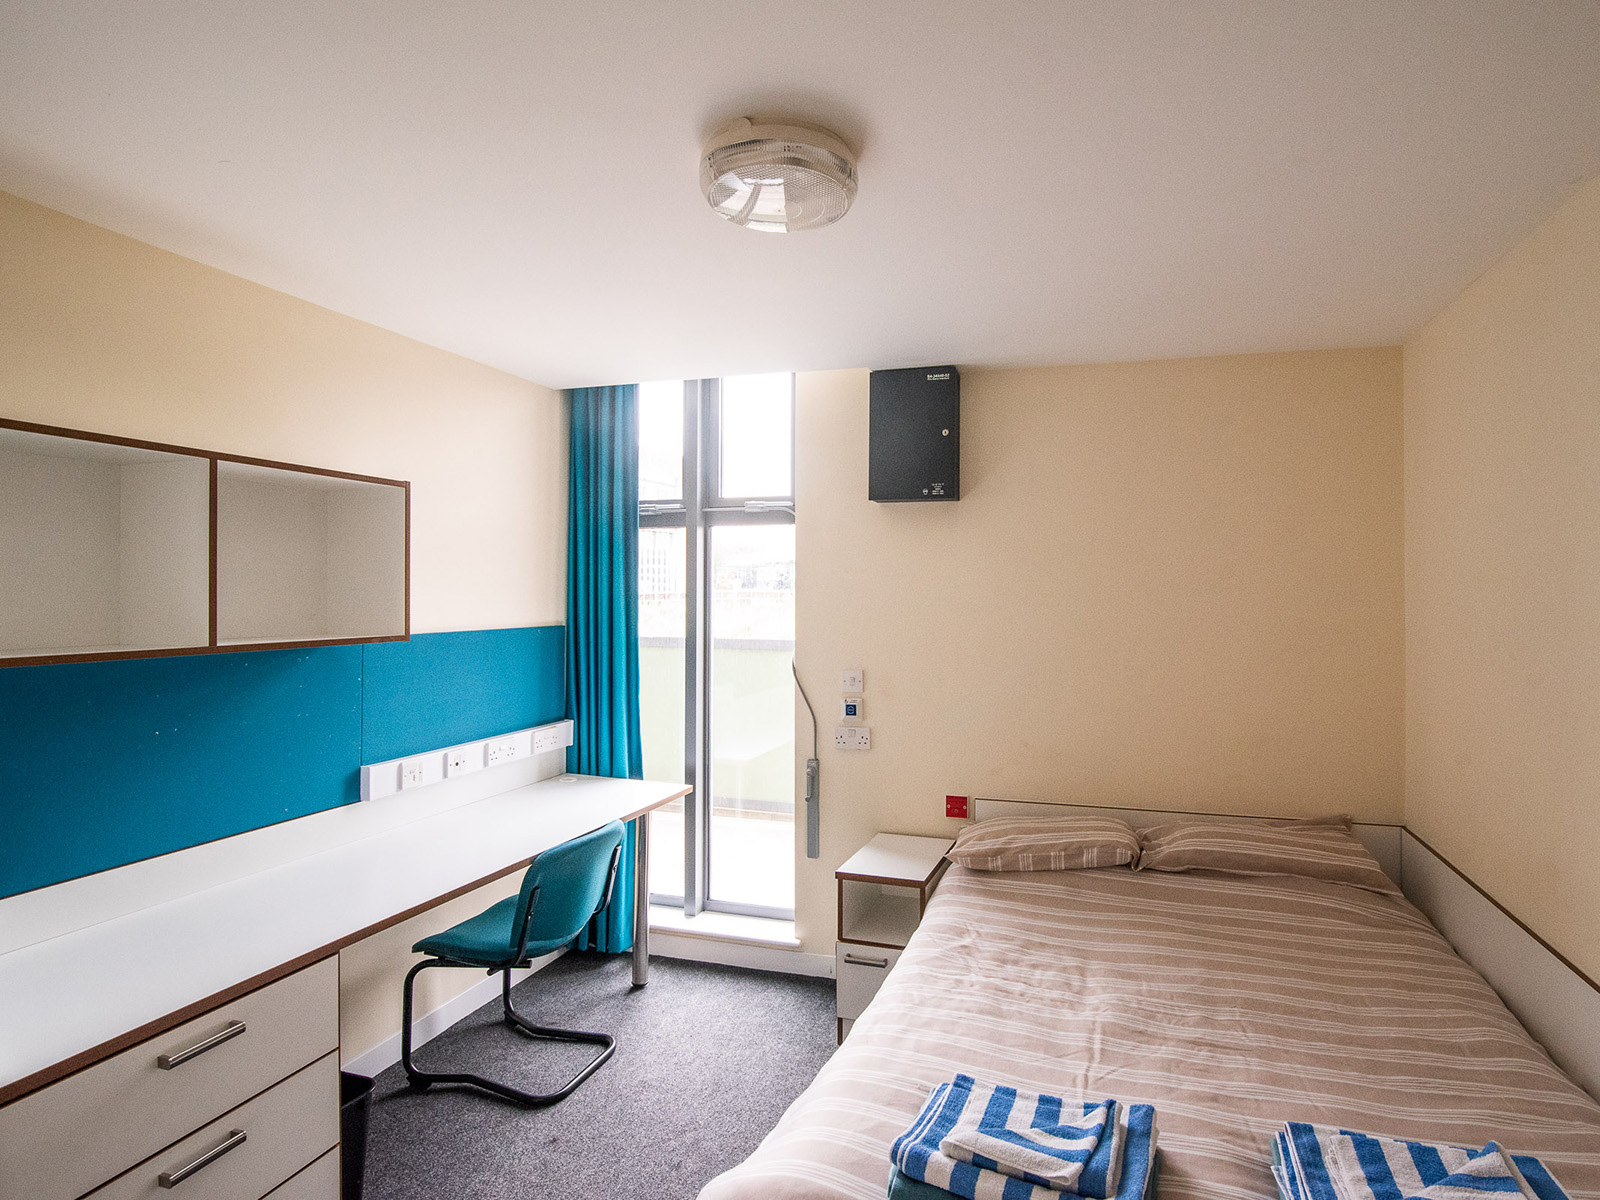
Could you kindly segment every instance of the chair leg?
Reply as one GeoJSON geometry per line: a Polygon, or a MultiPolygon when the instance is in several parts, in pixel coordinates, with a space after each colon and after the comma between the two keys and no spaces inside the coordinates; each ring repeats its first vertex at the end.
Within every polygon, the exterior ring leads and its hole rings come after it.
{"type": "Polygon", "coordinates": [[[421,971],[430,967],[461,965],[434,958],[417,963],[407,974],[403,991],[401,1059],[411,1088],[422,1090],[433,1084],[461,1084],[474,1086],[510,1101],[532,1107],[548,1106],[563,1100],[612,1056],[615,1046],[615,1040],[608,1035],[543,1027],[530,1022],[515,1011],[510,998],[510,967],[502,970],[502,998],[506,1024],[532,1036],[551,1040],[578,1041],[602,1045],[605,1049],[559,1090],[545,1094],[531,1093],[472,1073],[439,1073],[422,1071],[413,1064],[411,1055],[413,995],[414,979],[421,971]]]}
{"type": "Polygon", "coordinates": [[[516,1094],[525,1103],[545,1105],[556,1103],[569,1095],[613,1055],[615,1047],[615,1039],[607,1034],[547,1027],[535,1024],[516,1011],[511,999],[510,968],[502,971],[502,996],[505,1024],[519,1029],[533,1037],[551,1040],[588,1043],[603,1046],[601,1052],[585,1066],[558,1091],[538,1096],[521,1093],[516,1094]]]}
{"type": "Polygon", "coordinates": [[[401,1061],[411,1087],[424,1091],[432,1082],[441,1081],[416,1068],[412,1059],[413,991],[415,978],[424,970],[432,966],[447,965],[436,959],[426,959],[414,965],[405,978],[403,988],[402,1024],[401,1037],[401,1061]]]}

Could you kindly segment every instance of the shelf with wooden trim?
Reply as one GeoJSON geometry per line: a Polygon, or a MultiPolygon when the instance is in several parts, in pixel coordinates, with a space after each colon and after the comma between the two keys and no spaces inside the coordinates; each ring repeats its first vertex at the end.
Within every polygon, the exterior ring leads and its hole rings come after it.
{"type": "Polygon", "coordinates": [[[409,482],[0,419],[0,583],[0,667],[397,640],[409,637],[409,482]]]}

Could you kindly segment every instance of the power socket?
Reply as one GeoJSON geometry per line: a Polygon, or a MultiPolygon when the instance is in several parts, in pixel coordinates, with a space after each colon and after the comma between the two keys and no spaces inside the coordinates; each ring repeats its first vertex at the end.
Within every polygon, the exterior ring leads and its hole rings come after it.
{"type": "Polygon", "coordinates": [[[485,756],[486,764],[491,767],[511,761],[518,757],[518,744],[515,738],[490,739],[485,745],[485,756]]]}
{"type": "Polygon", "coordinates": [[[870,729],[862,726],[836,726],[834,733],[834,743],[836,748],[851,750],[867,750],[871,749],[870,729]]]}

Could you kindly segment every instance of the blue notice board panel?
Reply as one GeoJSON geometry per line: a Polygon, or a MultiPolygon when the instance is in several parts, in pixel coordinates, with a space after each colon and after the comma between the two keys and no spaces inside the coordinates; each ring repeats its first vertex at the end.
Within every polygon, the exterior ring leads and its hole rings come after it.
{"type": "Polygon", "coordinates": [[[341,646],[12,668],[0,672],[0,729],[8,758],[1,769],[8,850],[0,859],[0,894],[11,894],[299,816],[358,798],[358,778],[351,771],[360,743],[361,646],[341,646]]]}
{"type": "Polygon", "coordinates": [[[564,680],[565,626],[545,626],[415,636],[408,642],[376,643],[366,647],[365,719],[361,763],[372,763],[559,720],[565,715],[564,680]]]}
{"type": "Polygon", "coordinates": [[[0,897],[32,889],[358,800],[359,765],[555,720],[564,715],[564,626],[416,635],[404,642],[19,667],[0,670],[0,848],[0,897]]]}

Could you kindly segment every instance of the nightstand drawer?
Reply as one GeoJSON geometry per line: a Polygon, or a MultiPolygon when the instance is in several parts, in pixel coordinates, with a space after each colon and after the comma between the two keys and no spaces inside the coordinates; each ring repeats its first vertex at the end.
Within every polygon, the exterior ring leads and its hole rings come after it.
{"type": "MultiPolygon", "coordinates": [[[[337,964],[331,957],[0,1108],[0,1200],[73,1200],[338,1047],[337,964]]],[[[337,1087],[327,1105],[337,1115],[337,1087]]]]}
{"type": "Polygon", "coordinates": [[[170,1196],[203,1198],[207,1200],[258,1200],[337,1144],[339,1135],[337,1054],[330,1054],[92,1193],[86,1200],[162,1200],[170,1196]]]}
{"type": "Polygon", "coordinates": [[[837,1014],[840,1019],[852,1020],[860,1016],[877,992],[883,981],[900,956],[901,950],[838,943],[836,947],[836,968],[837,1014]]]}

